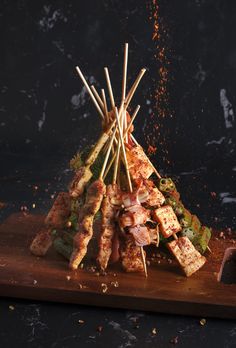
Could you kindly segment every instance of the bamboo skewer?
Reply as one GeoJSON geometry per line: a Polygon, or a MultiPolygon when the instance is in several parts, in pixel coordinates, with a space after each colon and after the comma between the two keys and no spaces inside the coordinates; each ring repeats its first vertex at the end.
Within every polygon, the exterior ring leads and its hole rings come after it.
{"type": "Polygon", "coordinates": [[[131,88],[126,98],[125,107],[126,108],[128,108],[128,104],[129,105],[136,90],[143,76],[146,71],[147,70],[143,68],[140,72],[131,88]]]}
{"type": "Polygon", "coordinates": [[[128,57],[128,43],[125,43],[124,56],[123,72],[122,89],[122,96],[121,100],[125,100],[126,89],[127,73],[128,57]]]}
{"type": "Polygon", "coordinates": [[[147,277],[148,276],[147,271],[146,261],[145,258],[144,251],[142,246],[140,246],[141,255],[142,259],[142,263],[143,263],[145,275],[147,277]]]}
{"type": "Polygon", "coordinates": [[[117,179],[118,168],[119,164],[120,152],[120,139],[119,139],[116,151],[113,157],[114,158],[113,161],[115,160],[114,170],[113,175],[113,184],[115,184],[117,179]]]}
{"type": "Polygon", "coordinates": [[[209,246],[207,246],[207,250],[211,253],[212,253],[212,251],[209,246]]]}
{"type": "Polygon", "coordinates": [[[105,111],[104,108],[104,104],[101,98],[94,85],[91,85],[91,89],[97,101],[103,112],[105,111]]]}
{"type": "Polygon", "coordinates": [[[110,79],[109,72],[107,67],[104,68],[104,69],[107,85],[110,98],[112,110],[113,108],[114,110],[115,104],[112,88],[110,79]]]}
{"type": "MultiPolygon", "coordinates": [[[[140,108],[140,105],[138,105],[135,110],[131,118],[131,120],[123,135],[123,139],[125,139],[125,137],[128,133],[135,119],[140,108]]],[[[113,163],[117,156],[117,152],[115,152],[105,172],[104,177],[105,178],[109,171],[113,163]]],[[[116,170],[114,170],[113,179],[113,183],[117,182],[116,181],[116,177],[117,173],[115,175],[116,170]]],[[[118,165],[118,164],[119,163],[115,164],[118,165]]],[[[119,154],[118,155],[119,157],[119,154]]]]}
{"type": "Polygon", "coordinates": [[[104,119],[104,116],[102,111],[99,105],[98,104],[98,103],[91,90],[86,80],[79,67],[77,65],[76,67],[77,73],[78,73],[86,88],[92,100],[93,101],[96,108],[102,118],[104,119]]]}
{"type": "MultiPolygon", "coordinates": [[[[126,90],[127,74],[128,56],[128,43],[125,44],[124,53],[124,57],[123,72],[122,89],[122,95],[121,99],[124,103],[125,101],[126,90]]],[[[127,127],[127,123],[126,110],[124,110],[123,113],[123,119],[122,126],[123,124],[123,129],[126,129],[127,127]]],[[[127,139],[126,140],[127,142],[127,139]]]]}
{"type": "Polygon", "coordinates": [[[118,129],[119,133],[119,138],[121,146],[124,162],[127,176],[129,189],[131,193],[133,190],[130,175],[128,168],[128,164],[126,154],[124,143],[122,135],[122,133],[119,118],[119,116],[118,111],[116,106],[115,109],[115,114],[117,122],[118,129]]]}
{"type": "Polygon", "coordinates": [[[101,89],[102,97],[102,99],[104,107],[105,120],[107,125],[109,124],[109,119],[107,106],[106,97],[104,89],[101,89]]]}
{"type": "Polygon", "coordinates": [[[113,131],[113,133],[110,139],[109,147],[108,148],[105,158],[102,168],[101,173],[100,171],[100,175],[99,177],[101,181],[103,179],[103,177],[106,167],[108,160],[111,150],[115,136],[116,132],[116,127],[113,131]]]}
{"type": "Polygon", "coordinates": [[[131,118],[131,120],[128,126],[125,130],[124,132],[123,139],[126,137],[136,117],[140,108],[140,105],[138,105],[135,110],[131,118]]]}

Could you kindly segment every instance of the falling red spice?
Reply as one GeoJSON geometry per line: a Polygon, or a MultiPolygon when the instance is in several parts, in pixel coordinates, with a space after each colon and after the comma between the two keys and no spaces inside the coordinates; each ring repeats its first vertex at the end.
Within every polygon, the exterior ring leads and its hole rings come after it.
{"type": "Polygon", "coordinates": [[[149,144],[148,149],[147,151],[149,156],[154,155],[156,153],[157,149],[158,148],[151,145],[150,146],[149,144]]]}
{"type": "Polygon", "coordinates": [[[163,150],[164,154],[164,161],[169,163],[168,156],[168,151],[166,147],[167,128],[164,129],[164,118],[173,116],[169,105],[169,90],[168,92],[170,78],[169,75],[170,66],[168,40],[168,31],[160,12],[160,8],[157,0],[152,0],[150,8],[151,13],[150,17],[153,27],[152,39],[155,46],[155,56],[157,67],[155,78],[156,84],[154,95],[152,95],[154,102],[153,112],[151,113],[149,122],[145,134],[146,141],[149,146],[156,149],[156,145],[160,146],[163,150]]]}

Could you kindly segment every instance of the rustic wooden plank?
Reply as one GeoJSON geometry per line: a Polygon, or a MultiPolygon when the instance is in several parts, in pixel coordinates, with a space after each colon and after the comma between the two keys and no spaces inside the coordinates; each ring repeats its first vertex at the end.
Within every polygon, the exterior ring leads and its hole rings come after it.
{"type": "MultiPolygon", "coordinates": [[[[29,251],[29,245],[34,235],[42,225],[44,217],[35,215],[25,215],[20,213],[11,215],[0,227],[0,295],[40,300],[55,301],[101,306],[144,310],[171,313],[228,318],[236,318],[236,285],[218,282],[217,277],[220,270],[224,252],[227,247],[234,246],[234,241],[229,239],[212,238],[211,244],[212,254],[208,256],[208,262],[202,269],[191,277],[187,278],[182,274],[175,262],[170,263],[166,260],[161,259],[160,265],[155,260],[148,269],[149,275],[147,279],[141,274],[128,274],[122,271],[119,266],[111,267],[106,276],[99,276],[94,272],[83,269],[75,271],[70,271],[65,259],[56,253],[53,249],[43,258],[33,256],[29,251]],[[107,291],[103,292],[105,288],[106,283],[107,291]],[[115,282],[119,282],[117,288],[115,282]]],[[[86,268],[90,269],[89,260],[86,268]]]]}

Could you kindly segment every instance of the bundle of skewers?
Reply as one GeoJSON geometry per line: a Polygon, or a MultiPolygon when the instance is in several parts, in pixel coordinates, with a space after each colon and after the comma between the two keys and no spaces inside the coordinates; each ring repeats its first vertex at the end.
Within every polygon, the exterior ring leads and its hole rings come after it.
{"type": "Polygon", "coordinates": [[[153,245],[156,247],[165,246],[174,257],[186,275],[190,276],[205,264],[206,258],[203,254],[209,249],[208,245],[211,235],[211,230],[201,224],[197,216],[192,214],[184,206],[174,183],[171,178],[162,177],[147,156],[133,135],[134,127],[134,121],[140,108],[140,104],[131,112],[131,102],[135,92],[146,70],[142,69],[127,94],[126,91],[128,52],[128,44],[125,44],[121,98],[119,104],[115,100],[108,68],[104,68],[108,94],[102,89],[100,95],[95,87],[89,85],[79,67],[76,67],[76,71],[84,84],[97,110],[102,122],[102,133],[96,144],[78,154],[71,160],[70,165],[76,171],[67,192],[60,192],[56,198],[52,207],[46,217],[43,228],[39,231],[31,244],[30,249],[33,254],[39,256],[45,255],[51,246],[68,259],[70,269],[75,270],[81,266],[93,238],[96,234],[97,246],[96,262],[101,271],[105,271],[110,263],[120,263],[126,272],[144,272],[147,277],[147,266],[146,257],[149,246],[153,245]],[[107,98],[109,94],[109,104],[107,98]]]}

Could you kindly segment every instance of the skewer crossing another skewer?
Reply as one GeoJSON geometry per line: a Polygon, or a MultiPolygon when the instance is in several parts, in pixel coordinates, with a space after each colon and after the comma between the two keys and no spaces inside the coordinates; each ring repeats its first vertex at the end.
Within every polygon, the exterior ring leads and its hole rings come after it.
{"type": "Polygon", "coordinates": [[[98,103],[91,90],[86,80],[79,67],[77,65],[76,67],[77,73],[78,73],[86,88],[92,100],[93,101],[96,108],[102,118],[104,119],[104,115],[99,105],[98,104],[98,103]]]}

